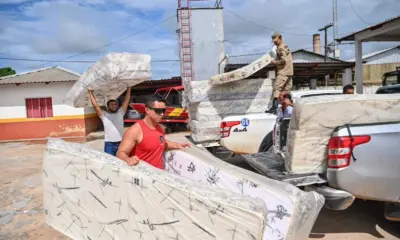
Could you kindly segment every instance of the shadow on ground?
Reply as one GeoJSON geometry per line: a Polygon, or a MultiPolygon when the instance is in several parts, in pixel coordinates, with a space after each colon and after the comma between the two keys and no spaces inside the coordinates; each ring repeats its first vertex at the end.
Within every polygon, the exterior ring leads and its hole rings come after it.
{"type": "Polygon", "coordinates": [[[366,233],[378,238],[385,238],[376,230],[379,228],[395,237],[400,238],[400,222],[391,222],[385,219],[383,215],[384,207],[382,203],[371,201],[356,200],[348,209],[341,211],[337,211],[325,209],[322,209],[309,238],[321,238],[328,233],[366,233]]]}

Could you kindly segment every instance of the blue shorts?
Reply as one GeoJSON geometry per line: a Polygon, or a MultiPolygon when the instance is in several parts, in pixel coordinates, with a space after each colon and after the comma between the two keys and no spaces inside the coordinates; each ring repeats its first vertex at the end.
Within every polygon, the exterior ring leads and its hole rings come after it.
{"type": "Polygon", "coordinates": [[[105,142],[104,149],[105,152],[114,156],[116,156],[116,154],[120,144],[120,142],[105,142]]]}

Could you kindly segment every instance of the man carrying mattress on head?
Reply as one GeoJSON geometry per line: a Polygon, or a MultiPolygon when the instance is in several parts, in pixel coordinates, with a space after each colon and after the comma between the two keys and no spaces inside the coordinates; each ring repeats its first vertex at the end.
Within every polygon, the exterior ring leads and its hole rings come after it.
{"type": "Polygon", "coordinates": [[[104,151],[114,156],[115,156],[123,136],[124,130],[124,122],[123,118],[127,110],[129,103],[131,95],[131,88],[129,87],[126,92],[126,97],[125,95],[124,102],[120,108],[116,100],[109,100],[106,105],[107,105],[107,110],[103,111],[99,106],[93,94],[93,91],[88,89],[89,96],[92,104],[95,109],[97,114],[101,119],[103,123],[104,128],[105,142],[104,151]]]}
{"type": "Polygon", "coordinates": [[[271,63],[276,65],[277,72],[277,76],[273,88],[273,103],[271,108],[265,112],[269,113],[275,113],[279,103],[278,100],[279,94],[284,91],[286,92],[290,92],[292,87],[293,65],[291,52],[287,45],[283,42],[281,34],[276,31],[272,36],[273,43],[277,46],[276,51],[276,61],[272,61],[271,63]]]}
{"type": "Polygon", "coordinates": [[[166,105],[164,100],[158,96],[153,95],[148,97],[145,103],[146,107],[146,115],[144,119],[139,121],[128,129],[125,133],[122,140],[116,156],[122,160],[126,161],[129,166],[136,165],[142,160],[160,169],[164,169],[163,160],[163,150],[182,149],[191,145],[188,143],[181,143],[171,142],[165,139],[165,134],[163,129],[159,123],[161,121],[166,109],[166,105]]]}

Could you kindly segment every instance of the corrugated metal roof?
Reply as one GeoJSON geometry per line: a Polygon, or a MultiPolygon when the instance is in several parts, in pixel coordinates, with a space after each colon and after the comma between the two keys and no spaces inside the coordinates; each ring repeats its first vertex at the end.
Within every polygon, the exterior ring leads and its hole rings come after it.
{"type": "MultiPolygon", "coordinates": [[[[377,51],[367,54],[363,55],[362,58],[363,60],[367,58],[369,58],[376,55],[392,50],[398,48],[400,48],[400,45],[396,46],[393,47],[389,48],[388,48],[381,50],[377,51]]],[[[346,61],[354,62],[355,60],[355,58],[353,58],[346,61]]]]}
{"type": "MultiPolygon", "coordinates": [[[[293,62],[302,63],[315,63],[324,62],[325,55],[324,55],[303,49],[299,49],[297,50],[292,52],[293,62]],[[315,57],[315,60],[309,60],[299,59],[297,58],[302,58],[302,53],[310,55],[315,57]]],[[[327,61],[332,62],[343,62],[345,61],[327,56],[327,61]]],[[[309,59],[311,59],[310,57],[309,59]]]]}
{"type": "Polygon", "coordinates": [[[0,85],[9,84],[37,83],[56,82],[63,82],[76,81],[80,79],[80,74],[66,69],[58,66],[53,67],[44,68],[18,74],[8,76],[0,78],[0,85]]]}
{"type": "Polygon", "coordinates": [[[382,21],[384,22],[382,22],[378,23],[372,26],[367,27],[363,29],[352,33],[348,35],[338,39],[335,39],[340,42],[343,41],[354,41],[354,38],[356,34],[363,32],[367,30],[372,30],[376,29],[379,25],[386,24],[390,22],[394,21],[398,19],[400,19],[400,15],[395,17],[382,21]]]}

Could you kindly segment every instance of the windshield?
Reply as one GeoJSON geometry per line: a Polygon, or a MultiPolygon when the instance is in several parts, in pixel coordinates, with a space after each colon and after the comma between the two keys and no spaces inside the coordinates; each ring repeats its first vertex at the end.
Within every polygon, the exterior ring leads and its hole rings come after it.
{"type": "Polygon", "coordinates": [[[400,75],[394,75],[390,76],[384,77],[383,84],[383,86],[390,85],[399,84],[400,82],[400,75]]]}
{"type": "MultiPolygon", "coordinates": [[[[164,99],[165,101],[167,106],[171,106],[174,105],[177,100],[176,99],[175,100],[176,96],[172,96],[172,99],[168,99],[171,94],[173,95],[175,95],[171,93],[177,93],[178,98],[179,100],[177,101],[181,101],[182,97],[182,92],[174,88],[166,90],[158,91],[157,91],[153,94],[158,95],[164,99]],[[172,102],[168,101],[171,100],[172,102]]],[[[180,104],[181,103],[177,104],[180,105],[180,104]]]]}

